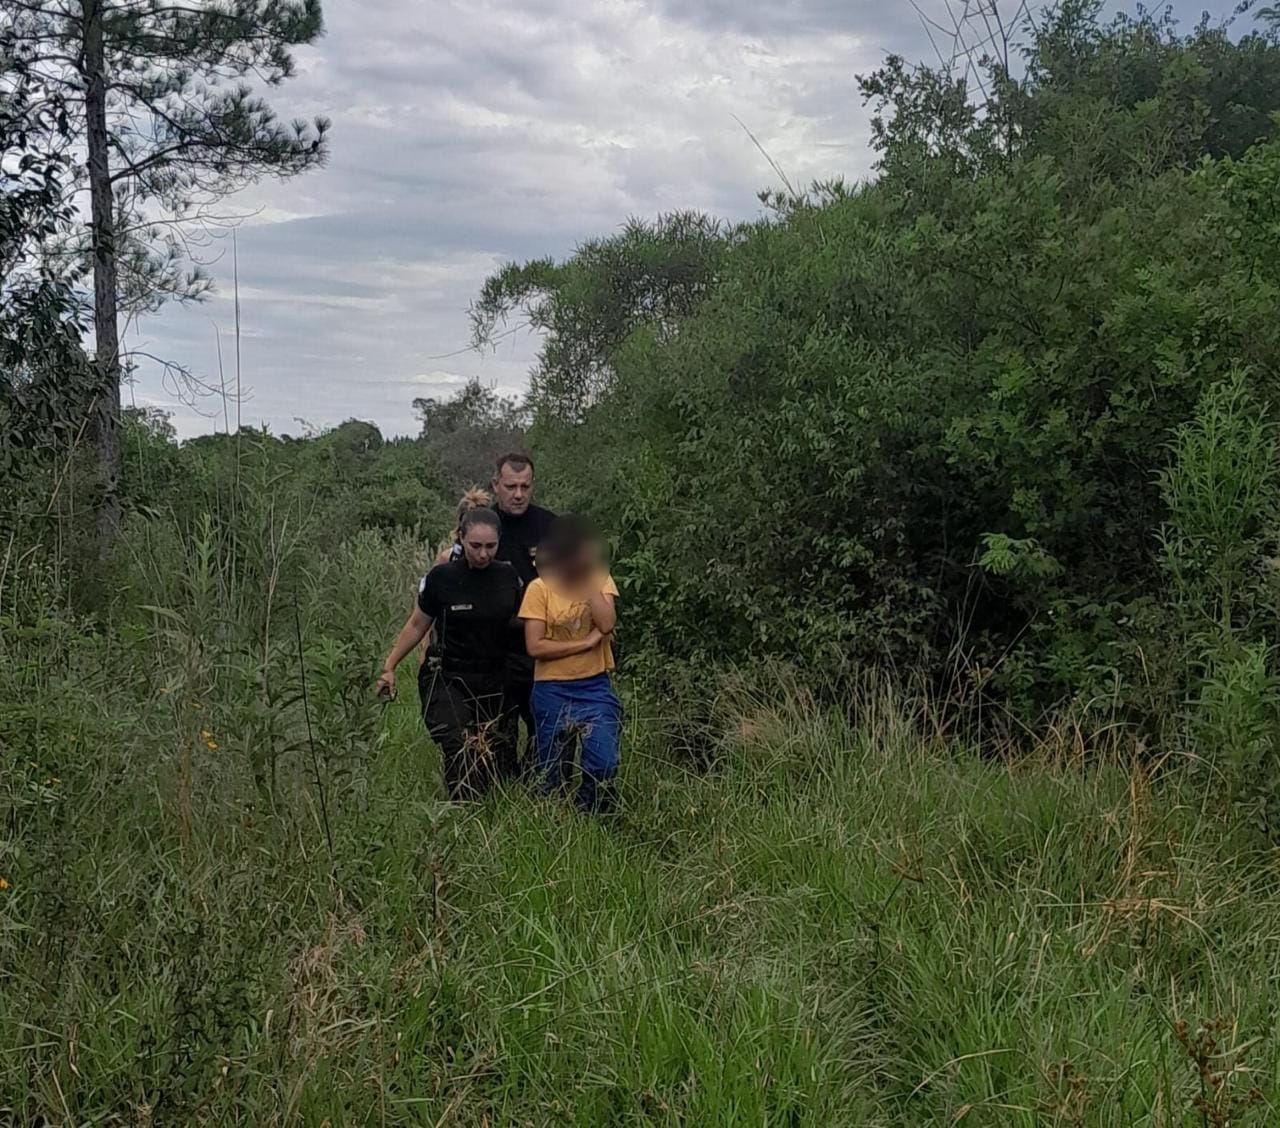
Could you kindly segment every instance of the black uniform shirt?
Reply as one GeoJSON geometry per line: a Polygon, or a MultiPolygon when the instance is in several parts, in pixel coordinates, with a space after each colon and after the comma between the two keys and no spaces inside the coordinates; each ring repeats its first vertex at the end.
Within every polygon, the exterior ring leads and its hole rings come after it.
{"type": "Polygon", "coordinates": [[[531,504],[523,514],[516,516],[497,510],[501,523],[501,532],[497,554],[498,559],[511,564],[516,570],[523,585],[527,586],[537,576],[536,559],[536,548],[545,536],[555,516],[551,511],[531,504]]]}
{"type": "Polygon", "coordinates": [[[435,625],[445,672],[459,675],[501,673],[512,647],[512,623],[518,613],[522,588],[516,569],[497,559],[484,569],[473,569],[464,558],[436,566],[427,575],[419,592],[418,607],[435,625]]]}

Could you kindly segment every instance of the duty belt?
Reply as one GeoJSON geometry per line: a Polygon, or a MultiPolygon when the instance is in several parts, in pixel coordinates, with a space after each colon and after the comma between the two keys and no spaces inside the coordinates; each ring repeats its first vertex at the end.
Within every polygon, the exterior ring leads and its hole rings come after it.
{"type": "Polygon", "coordinates": [[[476,678],[490,678],[496,681],[502,680],[505,675],[505,657],[494,660],[468,659],[458,659],[445,656],[441,664],[441,671],[445,676],[465,679],[476,678]]]}

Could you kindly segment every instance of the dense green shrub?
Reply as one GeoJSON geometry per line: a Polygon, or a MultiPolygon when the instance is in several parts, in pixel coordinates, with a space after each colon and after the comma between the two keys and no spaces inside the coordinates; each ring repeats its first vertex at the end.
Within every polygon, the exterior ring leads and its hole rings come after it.
{"type": "MultiPolygon", "coordinates": [[[[1280,376],[1280,279],[1276,271],[1280,142],[1268,140],[1280,102],[1280,39],[1257,32],[1236,41],[1206,25],[1184,38],[1151,16],[1101,24],[1098,4],[1066,3],[1032,35],[1021,79],[992,62],[985,109],[955,77],[890,63],[863,84],[876,103],[881,175],[866,186],[821,186],[805,197],[772,197],[775,216],[733,229],[659,221],[589,245],[564,264],[536,263],[498,275],[481,300],[480,329],[521,303],[548,336],[534,384],[534,441],[548,480],[610,529],[627,598],[629,657],[641,668],[661,669],[673,659],[733,659],[777,653],[826,670],[864,662],[928,668],[946,685],[959,675],[1026,716],[1069,696],[1140,720],[1155,736],[1197,693],[1212,647],[1182,631],[1182,592],[1166,551],[1180,536],[1199,536],[1170,490],[1178,440],[1213,390],[1229,386],[1255,403],[1255,423],[1272,418],[1280,376]]],[[[1253,646],[1276,622],[1268,589],[1253,582],[1237,592],[1235,642],[1253,646]]],[[[1230,565],[1255,577],[1272,526],[1273,480],[1249,501],[1251,538],[1230,565]]]]}

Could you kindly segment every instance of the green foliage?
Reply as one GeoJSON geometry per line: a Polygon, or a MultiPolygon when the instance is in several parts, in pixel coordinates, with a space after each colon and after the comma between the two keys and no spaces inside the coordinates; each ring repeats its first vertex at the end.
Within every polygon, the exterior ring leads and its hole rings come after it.
{"type": "Polygon", "coordinates": [[[1101,179],[1123,182],[1152,177],[1172,168],[1190,169],[1203,157],[1238,157],[1273,133],[1272,116],[1280,105],[1280,35],[1258,29],[1232,39],[1229,24],[1212,24],[1207,16],[1189,35],[1181,35],[1171,8],[1120,15],[1104,23],[1102,0],[1062,0],[1019,27],[1000,26],[1006,40],[947,67],[913,66],[892,55],[882,68],[859,80],[864,99],[873,102],[872,137],[884,176],[910,197],[907,206],[918,211],[945,207],[951,182],[993,171],[1016,157],[1053,157],[1069,186],[1083,190],[1101,179]]]}
{"type": "Polygon", "coordinates": [[[1171,462],[1161,479],[1169,517],[1162,535],[1163,563],[1172,584],[1172,597],[1184,646],[1173,652],[1192,667],[1187,672],[1191,737],[1208,762],[1209,778],[1271,834],[1280,831],[1280,750],[1275,737],[1280,721],[1280,685],[1274,673],[1275,655],[1272,643],[1278,625],[1274,595],[1276,539],[1280,526],[1280,479],[1275,432],[1268,408],[1252,394],[1244,374],[1236,372],[1206,390],[1191,420],[1175,430],[1171,462]]]}
{"type": "Polygon", "coordinates": [[[47,468],[49,448],[67,449],[74,440],[89,398],[90,375],[82,345],[84,308],[75,290],[75,274],[57,266],[46,253],[50,244],[64,238],[77,219],[70,185],[75,171],[66,147],[65,100],[48,96],[27,61],[0,35],[0,181],[4,185],[0,198],[0,481],[10,490],[34,468],[47,468]]]}
{"type": "Polygon", "coordinates": [[[546,334],[546,344],[532,378],[533,397],[546,417],[572,423],[610,387],[613,369],[612,353],[640,326],[662,339],[674,332],[681,319],[693,312],[710,288],[726,241],[733,236],[720,222],[698,213],[679,212],[659,217],[653,224],[633,218],[616,237],[586,242],[566,264],[542,260],[508,267],[487,281],[472,311],[477,346],[496,344],[498,328],[518,313],[531,328],[546,334]]]}
{"type": "Polygon", "coordinates": [[[1027,52],[1028,72],[1018,99],[1019,130],[1034,151],[1066,155],[1069,145],[1076,148],[1071,164],[1086,176],[1089,168],[1121,175],[1147,175],[1168,167],[1190,167],[1202,157],[1239,157],[1273,132],[1271,117],[1280,105],[1280,38],[1263,30],[1251,30],[1233,40],[1229,22],[1213,23],[1207,17],[1187,35],[1181,35],[1170,8],[1118,15],[1110,25],[1099,22],[1103,5],[1094,0],[1072,0],[1061,4],[1027,52]]]}
{"type": "Polygon", "coordinates": [[[1116,754],[1081,763],[1066,731],[1014,771],[923,734],[920,707],[872,684],[847,684],[843,709],[828,713],[785,678],[721,683],[703,731],[713,768],[694,773],[662,731],[681,719],[672,704],[630,698],[621,816],[602,827],[513,790],[471,808],[445,805],[411,694],[386,709],[344,693],[363,654],[384,642],[401,610],[390,600],[417,566],[412,545],[357,538],[331,557],[323,540],[307,547],[324,569],[299,590],[301,653],[286,608],[281,641],[263,665],[275,697],[260,711],[259,659],[221,637],[217,549],[207,529],[163,563],[187,601],[144,633],[91,629],[55,610],[40,633],[0,632],[0,905],[0,960],[19,989],[0,994],[0,1114],[20,1122],[184,1122],[486,1124],[926,1124],[968,1119],[994,1125],[1141,1123],[1194,1122],[1206,1071],[1181,1031],[1224,1027],[1208,1096],[1244,1124],[1264,1123],[1277,1095],[1273,980],[1276,885],[1268,854],[1248,831],[1211,818],[1175,775],[1153,785],[1141,763],[1116,754]]]}
{"type": "MultiPolygon", "coordinates": [[[[1274,282],[1280,272],[1280,146],[1271,145],[1252,151],[1244,161],[1225,160],[1226,191],[1232,214],[1239,217],[1240,222],[1228,228],[1226,234],[1244,253],[1253,255],[1255,269],[1274,282]]],[[[1273,120],[1280,120],[1278,113],[1273,120]]]]}
{"type": "Polygon", "coordinates": [[[1245,817],[1274,839],[1280,830],[1280,743],[1277,739],[1280,723],[1280,679],[1274,674],[1276,653],[1272,646],[1261,643],[1238,645],[1220,644],[1208,656],[1192,707],[1194,745],[1208,756],[1204,774],[1210,786],[1224,793],[1227,800],[1242,810],[1245,817]]]}
{"type": "Polygon", "coordinates": [[[1176,593],[1202,627],[1216,623],[1224,638],[1232,637],[1237,628],[1248,628],[1247,613],[1260,607],[1259,588],[1266,578],[1258,572],[1276,548],[1280,477],[1274,426],[1268,407],[1251,394],[1245,375],[1234,373],[1206,390],[1191,420],[1175,429],[1171,462],[1162,474],[1162,491],[1169,515],[1163,538],[1164,564],[1176,584],[1176,593]]]}
{"type": "Polygon", "coordinates": [[[1057,561],[1047,554],[1033,538],[1014,539],[1004,534],[986,534],[983,538],[984,551],[978,562],[981,567],[994,574],[1022,579],[1044,579],[1056,576],[1061,571],[1057,561]]]}
{"type": "Polygon", "coordinates": [[[420,441],[449,489],[458,494],[475,485],[487,486],[493,476],[496,459],[502,455],[523,449],[523,434],[528,422],[528,413],[523,406],[472,378],[457,395],[449,398],[417,398],[412,405],[422,422],[420,441]]]}
{"type": "MultiPolygon", "coordinates": [[[[670,230],[636,226],[563,262],[508,269],[491,282],[479,307],[490,317],[527,297],[547,343],[534,383],[532,437],[544,477],[609,529],[627,599],[629,660],[658,671],[668,663],[780,655],[817,669],[872,663],[929,667],[944,684],[978,684],[1026,719],[1068,695],[1170,735],[1161,718],[1181,712],[1208,651],[1178,627],[1184,605],[1164,544],[1213,542],[1224,553],[1228,531],[1198,529],[1230,484],[1209,474],[1199,503],[1181,478],[1176,506],[1167,487],[1188,427],[1212,389],[1232,386],[1255,403],[1253,426],[1270,428],[1280,369],[1280,280],[1273,269],[1280,142],[1268,140],[1280,102],[1280,42],[1258,32],[1234,40],[1205,24],[1182,38],[1165,19],[1143,16],[1103,24],[1096,3],[1065,3],[1031,33],[1021,78],[990,60],[982,105],[958,76],[890,62],[863,85],[876,107],[880,178],[855,189],[836,184],[778,203],[773,219],[688,237],[691,258],[709,268],[692,292],[652,266],[673,260],[670,230]],[[671,292],[637,302],[628,287],[606,284],[629,258],[634,273],[671,292]],[[567,412],[559,389],[571,385],[585,392],[567,412]]],[[[1269,545],[1276,482],[1267,473],[1250,485],[1248,537],[1230,551],[1232,613],[1252,641],[1275,618],[1258,576],[1269,545]]]]}
{"type": "Polygon", "coordinates": [[[186,531],[205,514],[214,514],[243,537],[246,500],[259,508],[261,520],[288,515],[297,537],[309,538],[316,528],[327,529],[337,543],[364,530],[422,530],[435,537],[452,522],[453,491],[442,482],[430,451],[420,442],[404,439],[385,440],[373,424],[354,420],[305,440],[277,436],[247,428],[236,435],[202,435],[178,447],[163,415],[126,413],[123,445],[127,469],[126,504],[136,509],[171,512],[186,531]],[[255,486],[247,495],[242,491],[246,483],[255,486]]]}
{"type": "Polygon", "coordinates": [[[187,471],[168,412],[153,408],[128,408],[123,413],[121,430],[122,460],[131,504],[138,509],[153,511],[161,510],[180,495],[186,483],[187,471]]]}
{"type": "Polygon", "coordinates": [[[992,656],[1065,596],[1124,603],[1141,584],[1159,583],[1156,534],[1166,516],[1156,476],[1168,457],[1158,440],[1190,417],[1203,389],[1244,363],[1261,389],[1280,356],[1274,288],[1259,282],[1249,256],[1224,252],[1217,231],[1231,219],[1220,176],[1168,173],[1119,202],[1111,192],[1073,203],[1050,162],[1037,160],[956,188],[955,220],[896,219],[885,187],[743,232],[721,262],[717,288],[667,341],[639,329],[614,354],[615,386],[572,434],[535,430],[550,480],[579,487],[575,499],[615,530],[621,572],[636,579],[637,618],[669,654],[704,646],[730,657],[760,647],[812,658],[838,651],[906,660],[950,650],[962,625],[989,635],[992,656]],[[976,578],[970,564],[1017,544],[1024,560],[976,578]]]}

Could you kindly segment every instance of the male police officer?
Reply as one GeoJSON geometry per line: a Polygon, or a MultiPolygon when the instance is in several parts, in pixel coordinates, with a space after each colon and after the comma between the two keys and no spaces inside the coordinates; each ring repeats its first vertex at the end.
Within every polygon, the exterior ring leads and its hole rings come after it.
{"type": "MultiPolygon", "coordinates": [[[[501,523],[501,533],[496,558],[512,565],[525,586],[537,576],[536,550],[555,517],[554,513],[533,503],[534,481],[534,463],[527,454],[509,452],[496,461],[494,477],[491,484],[495,507],[501,523]]],[[[522,629],[517,625],[508,661],[507,690],[509,707],[523,719],[532,745],[534,724],[530,703],[533,681],[533,661],[526,653],[522,629]]]]}

